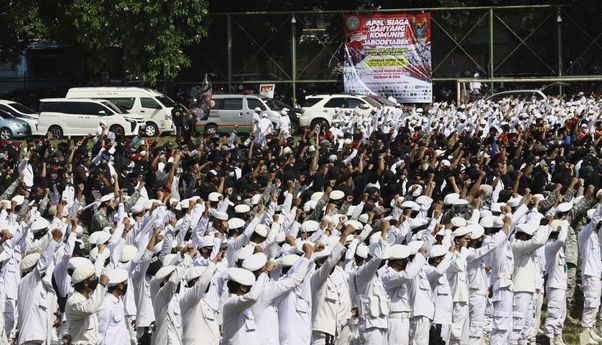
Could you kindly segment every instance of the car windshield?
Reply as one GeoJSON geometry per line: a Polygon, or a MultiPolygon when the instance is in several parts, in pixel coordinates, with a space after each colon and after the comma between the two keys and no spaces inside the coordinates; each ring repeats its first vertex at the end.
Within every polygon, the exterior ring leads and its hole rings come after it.
{"type": "Polygon", "coordinates": [[[156,99],[158,101],[165,107],[168,108],[173,108],[175,105],[173,101],[169,97],[165,96],[157,96],[156,99]]]}
{"type": "Polygon", "coordinates": [[[101,103],[109,108],[118,114],[127,114],[127,112],[126,112],[119,107],[117,106],[113,103],[109,101],[102,101],[101,103]]]}
{"type": "Polygon", "coordinates": [[[279,111],[283,109],[284,108],[292,109],[292,107],[278,100],[269,98],[263,98],[264,101],[268,106],[271,110],[275,111],[279,111]]]}
{"type": "Polygon", "coordinates": [[[361,98],[363,99],[363,100],[371,105],[371,106],[376,107],[380,107],[383,105],[374,99],[370,97],[366,96],[365,96],[361,98]]]}
{"type": "Polygon", "coordinates": [[[9,106],[15,109],[19,112],[25,114],[31,115],[35,115],[38,113],[33,110],[19,103],[10,103],[9,106]]]}

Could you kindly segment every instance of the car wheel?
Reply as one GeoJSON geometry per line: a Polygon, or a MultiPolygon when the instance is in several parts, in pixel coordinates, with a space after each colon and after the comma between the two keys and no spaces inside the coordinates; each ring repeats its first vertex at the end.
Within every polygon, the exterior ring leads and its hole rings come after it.
{"type": "Polygon", "coordinates": [[[209,124],[204,127],[204,132],[210,135],[212,135],[218,133],[218,128],[216,125],[212,124],[209,124]]]}
{"type": "Polygon", "coordinates": [[[155,136],[158,132],[158,128],[155,124],[151,122],[147,122],[146,124],[145,133],[146,136],[151,137],[155,136]]]}
{"type": "Polygon", "coordinates": [[[0,128],[0,139],[4,140],[8,140],[12,138],[13,135],[11,130],[9,128],[3,127],[4,128],[0,128]]]}
{"type": "Polygon", "coordinates": [[[56,139],[61,139],[63,136],[63,130],[58,126],[51,126],[48,131],[50,133],[51,133],[53,138],[56,139]]]}
{"type": "Polygon", "coordinates": [[[123,127],[119,125],[113,125],[110,129],[110,131],[114,133],[116,137],[119,136],[123,136],[125,132],[123,127]]]}
{"type": "Polygon", "coordinates": [[[321,131],[323,130],[326,131],[328,126],[328,122],[326,120],[322,119],[316,119],[312,121],[311,126],[312,130],[319,126],[321,131]]]}

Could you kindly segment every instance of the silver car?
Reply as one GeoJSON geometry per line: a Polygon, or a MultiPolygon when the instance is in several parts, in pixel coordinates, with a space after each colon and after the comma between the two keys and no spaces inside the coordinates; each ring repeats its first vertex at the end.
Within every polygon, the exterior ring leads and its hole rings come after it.
{"type": "Polygon", "coordinates": [[[5,111],[0,111],[0,140],[7,140],[15,138],[26,138],[32,135],[31,128],[27,122],[23,120],[17,118],[5,111]]]}

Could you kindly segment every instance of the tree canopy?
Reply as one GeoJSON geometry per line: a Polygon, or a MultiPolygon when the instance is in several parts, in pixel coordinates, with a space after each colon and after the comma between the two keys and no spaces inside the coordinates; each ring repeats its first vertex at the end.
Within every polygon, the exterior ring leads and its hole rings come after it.
{"type": "Polygon", "coordinates": [[[113,60],[109,58],[112,48],[120,49],[126,76],[133,79],[138,78],[153,82],[160,78],[172,79],[183,69],[191,64],[190,58],[184,53],[184,47],[199,43],[206,34],[205,22],[208,10],[207,0],[55,0],[38,0],[24,1],[0,0],[4,11],[0,13],[0,19],[4,24],[4,31],[0,38],[0,59],[5,61],[18,59],[19,54],[34,40],[46,40],[55,42],[66,48],[79,50],[85,53],[88,66],[96,72],[104,71],[113,60]]]}

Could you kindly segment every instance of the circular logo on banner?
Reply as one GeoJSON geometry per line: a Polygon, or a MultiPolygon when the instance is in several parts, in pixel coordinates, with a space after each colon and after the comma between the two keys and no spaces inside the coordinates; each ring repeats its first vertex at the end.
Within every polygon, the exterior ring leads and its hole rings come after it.
{"type": "Polygon", "coordinates": [[[346,21],[346,25],[347,29],[351,31],[355,31],[359,27],[360,23],[360,19],[354,16],[349,16],[346,21]]]}

